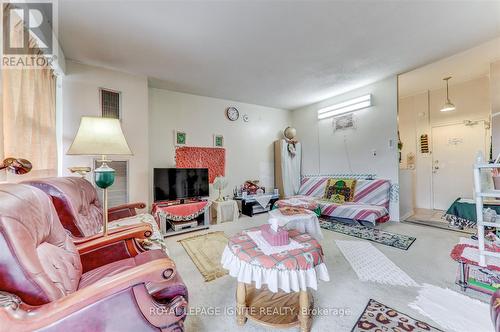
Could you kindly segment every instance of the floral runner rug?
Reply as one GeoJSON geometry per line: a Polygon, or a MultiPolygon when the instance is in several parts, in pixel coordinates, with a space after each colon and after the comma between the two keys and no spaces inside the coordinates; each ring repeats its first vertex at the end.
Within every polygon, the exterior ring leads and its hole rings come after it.
{"type": "Polygon", "coordinates": [[[221,264],[221,260],[222,254],[228,242],[228,239],[222,230],[217,232],[212,232],[207,234],[199,235],[179,240],[180,243],[186,251],[189,256],[200,272],[206,282],[211,281],[228,274],[227,270],[224,269],[221,264]]]}
{"type": "Polygon", "coordinates": [[[407,250],[417,238],[414,237],[388,232],[371,227],[355,224],[347,224],[342,222],[326,220],[321,218],[320,221],[320,226],[325,229],[339,233],[382,244],[403,250],[407,250]]]}

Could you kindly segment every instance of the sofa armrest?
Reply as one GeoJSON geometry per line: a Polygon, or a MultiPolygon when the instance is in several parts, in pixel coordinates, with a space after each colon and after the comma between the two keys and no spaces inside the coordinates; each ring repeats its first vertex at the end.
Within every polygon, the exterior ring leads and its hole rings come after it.
{"type": "Polygon", "coordinates": [[[136,209],[142,209],[146,208],[146,204],[142,202],[138,202],[134,203],[130,203],[124,204],[109,208],[108,211],[108,220],[111,221],[137,215],[137,213],[136,209]]]}
{"type": "Polygon", "coordinates": [[[82,243],[76,245],[79,252],[84,273],[85,272],[116,261],[128,258],[134,257],[145,250],[141,244],[144,241],[148,241],[148,237],[153,233],[150,224],[143,223],[132,228],[127,228],[120,232],[108,234],[108,236],[99,236],[82,243]]]}
{"type": "MultiPolygon", "coordinates": [[[[170,325],[171,305],[158,302],[148,295],[146,285],[151,283],[155,284],[168,283],[174,277],[175,265],[171,259],[161,258],[127,270],[117,274],[111,278],[106,278],[55,301],[36,307],[23,304],[0,306],[0,321],[2,321],[2,331],[31,331],[43,329],[58,331],[58,323],[64,320],[72,320],[73,326],[78,326],[81,320],[82,327],[90,317],[85,316],[85,310],[102,301],[111,301],[113,297],[128,291],[142,314],[153,327],[162,328],[170,325]]],[[[176,310],[180,305],[184,305],[179,312],[174,315],[178,318],[185,316],[187,303],[180,303],[182,298],[176,298],[173,304],[176,310]]],[[[116,306],[111,305],[109,310],[116,306]]],[[[111,320],[110,327],[114,324],[111,320]]]]}
{"type": "Polygon", "coordinates": [[[136,227],[130,227],[126,226],[118,232],[110,232],[107,236],[103,236],[101,233],[98,237],[97,234],[87,241],[77,244],[77,248],[80,254],[80,255],[85,254],[92,251],[98,250],[99,248],[107,246],[114,243],[130,239],[146,239],[152,235],[152,227],[148,224],[144,223],[144,224],[133,225],[136,227]]]}
{"type": "MultiPolygon", "coordinates": [[[[127,233],[132,229],[132,230],[138,227],[142,227],[142,224],[135,224],[131,225],[126,225],[117,227],[109,228],[108,231],[108,236],[111,235],[115,235],[115,234],[124,232],[127,233]]],[[[75,237],[72,239],[75,244],[77,246],[93,240],[102,238],[103,236],[102,232],[100,232],[96,234],[91,236],[83,237],[75,237]]],[[[145,239],[151,236],[151,234],[145,233],[144,236],[137,236],[137,239],[145,239]]]]}

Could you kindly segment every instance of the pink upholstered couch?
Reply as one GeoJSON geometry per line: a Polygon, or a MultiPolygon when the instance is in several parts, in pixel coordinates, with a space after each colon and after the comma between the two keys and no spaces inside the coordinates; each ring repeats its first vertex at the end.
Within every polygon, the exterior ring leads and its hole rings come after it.
{"type": "MultiPolygon", "coordinates": [[[[333,178],[329,176],[307,176],[302,178],[298,195],[294,197],[307,201],[311,201],[317,203],[323,216],[328,217],[338,218],[369,222],[373,224],[389,221],[390,181],[382,179],[368,180],[363,179],[357,180],[353,201],[342,204],[338,204],[323,200],[322,199],[328,179],[333,178]]],[[[278,201],[276,206],[284,205],[278,201]]]]}
{"type": "MultiPolygon", "coordinates": [[[[83,239],[101,234],[101,230],[103,225],[103,213],[102,206],[98,198],[96,189],[90,182],[83,178],[77,177],[51,177],[45,178],[33,179],[22,183],[36,187],[40,189],[50,196],[63,227],[70,231],[72,235],[75,239],[83,239]]],[[[165,242],[157,224],[152,215],[145,213],[137,214],[136,209],[146,208],[144,203],[130,203],[115,207],[111,207],[108,214],[109,220],[108,225],[110,234],[118,232],[122,229],[147,224],[150,228],[149,234],[147,234],[147,241],[140,240],[136,241],[137,246],[147,249],[162,249],[168,254],[165,242]]]]}
{"type": "Polygon", "coordinates": [[[37,188],[21,184],[2,184],[0,191],[0,331],[149,331],[182,332],[187,306],[187,289],[177,273],[174,262],[161,250],[154,250],[138,253],[132,257],[115,253],[111,263],[106,255],[106,248],[117,241],[123,241],[123,232],[121,236],[96,237],[80,245],[74,243],[72,238],[62,226],[49,196],[37,188]],[[82,260],[84,255],[92,255],[93,259],[82,260]],[[86,265],[87,261],[93,262],[92,266],[86,265]]]}

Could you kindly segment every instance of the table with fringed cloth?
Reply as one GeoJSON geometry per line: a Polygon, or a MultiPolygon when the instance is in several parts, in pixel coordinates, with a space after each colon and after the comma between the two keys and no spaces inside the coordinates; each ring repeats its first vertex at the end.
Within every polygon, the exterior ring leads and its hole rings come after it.
{"type": "Polygon", "coordinates": [[[323,258],[323,250],[318,241],[309,235],[293,229],[288,231],[290,239],[300,244],[300,248],[269,255],[265,255],[255,242],[251,238],[247,233],[259,231],[259,226],[241,232],[230,238],[222,256],[221,263],[231,276],[237,278],[238,283],[237,292],[237,321],[241,325],[249,318],[275,327],[287,327],[300,325],[302,331],[309,331],[311,320],[307,310],[312,304],[312,297],[308,289],[318,290],[318,280],[329,281],[329,274],[323,258]],[[275,313],[286,306],[296,308],[289,316],[282,312],[276,315],[264,314],[261,308],[268,307],[273,307],[275,313]],[[257,307],[261,310],[253,310],[257,307]]]}
{"type": "MultiPolygon", "coordinates": [[[[474,200],[470,199],[459,198],[455,200],[445,213],[443,217],[449,223],[450,227],[454,228],[463,229],[473,229],[477,228],[476,204],[474,200]]],[[[498,215],[500,215],[500,201],[490,201],[484,203],[484,209],[489,208],[495,210],[498,215]]]]}

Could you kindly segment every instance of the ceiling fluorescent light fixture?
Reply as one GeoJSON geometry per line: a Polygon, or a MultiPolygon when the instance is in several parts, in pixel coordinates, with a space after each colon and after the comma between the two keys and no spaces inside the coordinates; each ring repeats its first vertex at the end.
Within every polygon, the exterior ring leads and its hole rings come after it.
{"type": "Polygon", "coordinates": [[[372,106],[371,94],[368,94],[336,104],[323,108],[317,111],[318,113],[318,120],[323,119],[357,111],[372,106]]]}

